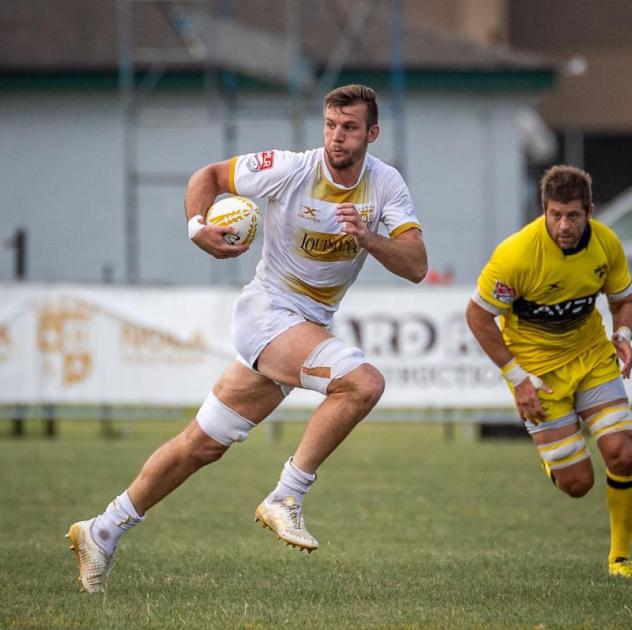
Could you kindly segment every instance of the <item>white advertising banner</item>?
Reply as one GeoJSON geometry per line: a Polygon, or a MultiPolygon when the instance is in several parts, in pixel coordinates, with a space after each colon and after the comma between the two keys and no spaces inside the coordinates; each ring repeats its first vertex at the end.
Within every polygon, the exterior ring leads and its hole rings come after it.
{"type": "MultiPolygon", "coordinates": [[[[74,285],[0,285],[0,404],[110,404],[172,406],[199,406],[226,364],[235,356],[229,333],[232,308],[239,292],[231,289],[171,289],[89,287],[74,285]]],[[[380,405],[385,408],[511,408],[512,399],[498,371],[476,344],[467,327],[464,314],[472,287],[416,287],[401,289],[351,289],[336,317],[333,332],[347,343],[361,347],[369,360],[384,373],[387,385],[380,405]]],[[[286,407],[311,405],[321,400],[321,395],[297,389],[283,402],[286,407]]]]}

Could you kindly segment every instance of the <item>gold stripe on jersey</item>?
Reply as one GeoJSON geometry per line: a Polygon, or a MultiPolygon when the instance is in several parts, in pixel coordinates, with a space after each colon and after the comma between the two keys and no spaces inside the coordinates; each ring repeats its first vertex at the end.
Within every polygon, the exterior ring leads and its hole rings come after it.
{"type": "Polygon", "coordinates": [[[319,163],[312,189],[311,196],[315,199],[336,204],[346,203],[361,204],[367,204],[370,200],[370,196],[369,183],[366,170],[354,187],[349,189],[339,187],[329,181],[322,171],[322,167],[319,163]]]}
{"type": "Polygon", "coordinates": [[[308,297],[320,303],[332,306],[338,303],[346,290],[348,285],[342,285],[327,287],[319,287],[310,285],[304,282],[294,275],[289,274],[284,277],[284,282],[288,289],[294,292],[308,297]]]}
{"type": "Polygon", "coordinates": [[[302,229],[296,232],[294,243],[294,253],[304,258],[324,262],[336,262],[353,260],[361,251],[353,235],[349,234],[334,234],[318,232],[302,229]]]}
{"type": "Polygon", "coordinates": [[[412,222],[407,222],[397,227],[396,229],[389,233],[389,237],[392,239],[409,230],[414,229],[421,230],[419,224],[412,222]]]}
{"type": "Polygon", "coordinates": [[[237,162],[238,157],[234,157],[230,159],[229,170],[229,182],[228,184],[229,192],[233,194],[237,194],[235,186],[235,173],[237,162]]]}

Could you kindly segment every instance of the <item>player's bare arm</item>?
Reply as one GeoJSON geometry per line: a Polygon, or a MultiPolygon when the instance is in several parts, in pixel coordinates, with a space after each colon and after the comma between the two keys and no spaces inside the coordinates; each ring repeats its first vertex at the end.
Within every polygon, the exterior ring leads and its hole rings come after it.
{"type": "Polygon", "coordinates": [[[336,212],[338,223],[344,223],[343,231],[354,236],[358,244],[365,249],[392,273],[418,284],[425,278],[428,268],[427,254],[421,231],[415,228],[410,229],[393,239],[388,238],[371,231],[362,220],[353,203],[343,203],[338,206],[336,212]]]}
{"type": "MultiPolygon", "coordinates": [[[[195,172],[189,180],[185,196],[185,215],[188,222],[198,216],[203,220],[207,212],[219,194],[230,192],[230,161],[208,164],[195,172]]],[[[215,258],[222,259],[235,257],[244,253],[250,247],[247,245],[231,245],[224,238],[225,234],[236,233],[233,227],[212,226],[206,225],[195,234],[191,239],[196,245],[215,258]]]]}
{"type": "MultiPolygon", "coordinates": [[[[466,312],[467,323],[481,347],[494,363],[501,369],[506,366],[511,364],[513,357],[504,342],[500,330],[495,321],[495,316],[470,299],[466,312]]],[[[524,378],[519,382],[514,383],[514,394],[519,414],[522,419],[537,423],[545,419],[545,415],[542,409],[535,385],[530,374],[524,373],[524,378]]],[[[550,393],[551,389],[542,383],[541,388],[550,393]]]]}
{"type": "Polygon", "coordinates": [[[629,296],[620,301],[612,301],[608,303],[613,317],[613,328],[614,332],[612,339],[618,357],[621,362],[621,373],[624,378],[629,378],[632,370],[632,348],[630,344],[630,340],[632,325],[632,296],[629,296]]]}

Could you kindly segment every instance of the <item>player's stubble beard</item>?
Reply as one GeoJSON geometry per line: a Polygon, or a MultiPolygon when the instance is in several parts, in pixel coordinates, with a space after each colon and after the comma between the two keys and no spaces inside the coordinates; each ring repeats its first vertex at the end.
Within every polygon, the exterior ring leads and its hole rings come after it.
{"type": "Polygon", "coordinates": [[[337,171],[345,170],[355,165],[360,160],[364,159],[368,146],[368,138],[361,148],[353,152],[347,152],[347,155],[336,160],[327,148],[325,148],[328,163],[331,168],[337,171]]]}
{"type": "Polygon", "coordinates": [[[578,246],[587,227],[588,223],[588,218],[586,218],[585,222],[576,229],[568,229],[564,231],[558,229],[554,231],[547,225],[545,224],[550,236],[560,249],[564,251],[572,249],[578,246]]]}

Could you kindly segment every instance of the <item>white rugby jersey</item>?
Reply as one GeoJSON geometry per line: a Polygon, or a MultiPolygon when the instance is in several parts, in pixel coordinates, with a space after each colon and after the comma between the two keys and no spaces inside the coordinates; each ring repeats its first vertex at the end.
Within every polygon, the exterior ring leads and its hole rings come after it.
{"type": "Polygon", "coordinates": [[[281,303],[289,301],[309,320],[328,325],[343,296],[358,274],[368,253],[357,244],[353,236],[342,232],[343,224],[336,222],[335,210],[338,204],[345,202],[353,203],[366,224],[375,232],[382,221],[391,239],[412,228],[420,229],[408,188],[397,170],[369,154],[365,158],[357,184],[348,188],[333,182],[325,162],[323,147],[299,153],[275,150],[233,157],[230,168],[230,192],[250,197],[266,197],[267,209],[264,214],[264,239],[261,259],[257,266],[255,278],[250,285],[259,285],[281,298],[281,303]]]}

